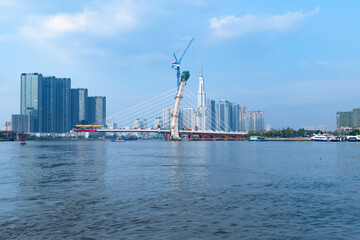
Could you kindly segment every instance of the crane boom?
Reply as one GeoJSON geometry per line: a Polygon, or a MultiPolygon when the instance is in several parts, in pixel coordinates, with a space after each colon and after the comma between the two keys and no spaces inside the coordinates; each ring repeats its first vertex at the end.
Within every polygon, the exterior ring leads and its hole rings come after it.
{"type": "Polygon", "coordinates": [[[173,69],[175,65],[175,67],[177,72],[177,87],[179,90],[180,82],[181,84],[180,79],[180,65],[182,60],[190,46],[194,40],[194,38],[192,38],[188,44],[186,48],[182,54],[179,60],[178,59],[176,56],[176,53],[173,53],[173,55],[175,60],[176,61],[172,63],[172,64],[173,69]]]}
{"type": "Polygon", "coordinates": [[[194,39],[195,38],[192,38],[184,51],[179,61],[179,64],[181,64],[181,62],[187,51],[192,43],[194,39]]]}

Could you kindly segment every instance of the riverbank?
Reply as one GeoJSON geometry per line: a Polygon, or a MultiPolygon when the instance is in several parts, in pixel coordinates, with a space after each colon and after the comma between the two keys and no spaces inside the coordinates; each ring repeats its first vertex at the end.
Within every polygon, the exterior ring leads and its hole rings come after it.
{"type": "Polygon", "coordinates": [[[269,141],[311,141],[311,138],[309,137],[290,137],[286,138],[265,138],[269,141]]]}

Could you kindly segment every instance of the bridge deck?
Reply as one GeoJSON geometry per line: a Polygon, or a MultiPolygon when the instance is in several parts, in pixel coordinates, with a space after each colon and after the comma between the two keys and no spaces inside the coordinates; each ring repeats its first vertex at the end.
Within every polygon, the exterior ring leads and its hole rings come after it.
{"type": "MultiPolygon", "coordinates": [[[[90,130],[75,130],[75,132],[119,132],[128,133],[126,132],[143,133],[155,133],[166,134],[170,134],[170,130],[160,129],[97,129],[94,131],[96,129],[92,129],[90,130]]],[[[201,131],[183,130],[179,130],[179,134],[185,135],[187,134],[191,134],[195,135],[199,134],[206,135],[230,135],[235,136],[233,135],[242,136],[247,135],[247,132],[241,132],[243,131],[236,132],[216,131],[201,131]]]]}

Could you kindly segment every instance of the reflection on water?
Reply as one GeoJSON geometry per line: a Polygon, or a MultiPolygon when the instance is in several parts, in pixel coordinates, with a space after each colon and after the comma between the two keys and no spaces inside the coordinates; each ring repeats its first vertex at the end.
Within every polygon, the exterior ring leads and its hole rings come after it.
{"type": "Polygon", "coordinates": [[[75,141],[71,142],[29,142],[25,147],[15,143],[0,143],[0,238],[39,239],[127,238],[181,239],[198,238],[207,239],[228,238],[232,239],[261,238],[310,238],[314,239],[341,238],[359,238],[360,192],[360,163],[359,144],[335,143],[209,142],[170,142],[144,141],[117,143],[98,141],[75,141]]]}

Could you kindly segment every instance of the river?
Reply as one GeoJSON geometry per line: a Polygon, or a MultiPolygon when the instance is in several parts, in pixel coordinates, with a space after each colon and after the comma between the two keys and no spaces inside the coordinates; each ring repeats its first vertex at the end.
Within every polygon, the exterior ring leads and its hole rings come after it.
{"type": "Polygon", "coordinates": [[[18,142],[0,142],[0,239],[217,239],[221,238],[236,239],[360,239],[360,143],[267,142],[173,142],[139,140],[124,142],[94,141],[33,141],[22,147],[18,142]]]}

